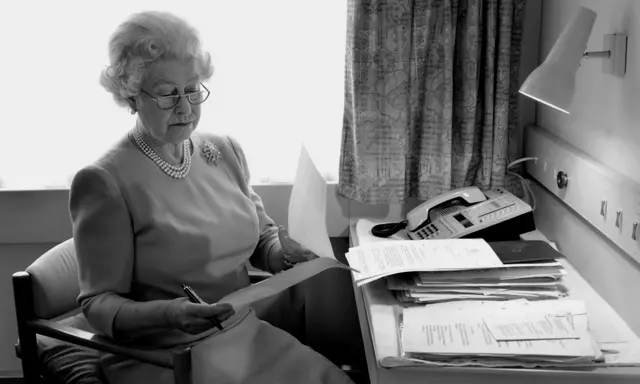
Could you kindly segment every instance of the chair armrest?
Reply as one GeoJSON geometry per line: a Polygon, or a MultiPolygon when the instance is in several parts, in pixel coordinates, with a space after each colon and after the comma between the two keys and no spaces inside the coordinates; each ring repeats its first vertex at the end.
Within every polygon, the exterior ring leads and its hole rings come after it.
{"type": "Polygon", "coordinates": [[[34,320],[28,322],[27,326],[32,329],[35,333],[74,344],[104,352],[110,353],[148,363],[165,368],[173,369],[173,356],[171,352],[158,350],[149,350],[126,347],[116,343],[110,339],[96,334],[60,324],[54,321],[38,319],[34,320]]]}
{"type": "MultiPolygon", "coordinates": [[[[173,354],[168,351],[134,348],[121,345],[108,338],[89,332],[61,324],[50,320],[38,319],[29,321],[26,325],[36,333],[73,344],[104,352],[110,353],[148,363],[158,366],[173,369],[173,354]]],[[[265,280],[272,276],[270,273],[261,271],[249,270],[250,283],[254,284],[265,280]]]]}
{"type": "Polygon", "coordinates": [[[249,276],[251,284],[255,284],[265,280],[273,276],[269,273],[268,272],[256,270],[250,270],[249,272],[249,276]]]}

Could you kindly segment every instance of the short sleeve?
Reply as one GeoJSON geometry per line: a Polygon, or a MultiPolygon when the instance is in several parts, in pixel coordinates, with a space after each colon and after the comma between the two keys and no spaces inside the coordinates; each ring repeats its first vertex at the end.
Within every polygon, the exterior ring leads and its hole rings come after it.
{"type": "Polygon", "coordinates": [[[273,253],[280,253],[282,252],[278,237],[278,229],[273,220],[267,214],[260,196],[253,190],[250,181],[250,173],[245,155],[240,145],[234,138],[227,136],[228,139],[238,159],[250,197],[254,204],[259,220],[259,227],[261,232],[258,244],[254,252],[250,258],[250,263],[255,267],[267,272],[274,273],[269,265],[269,261],[273,253]]]}
{"type": "Polygon", "coordinates": [[[75,175],[71,185],[69,207],[73,231],[73,235],[79,267],[80,294],[78,300],[89,323],[100,332],[114,338],[113,326],[115,318],[122,304],[129,300],[124,297],[130,292],[134,258],[133,233],[130,216],[124,200],[119,188],[111,175],[102,167],[94,165],[83,169],[75,175]]]}

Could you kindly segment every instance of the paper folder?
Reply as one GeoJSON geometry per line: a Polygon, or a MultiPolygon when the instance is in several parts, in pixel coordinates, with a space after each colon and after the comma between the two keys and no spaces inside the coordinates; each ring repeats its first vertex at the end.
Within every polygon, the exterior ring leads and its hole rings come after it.
{"type": "Polygon", "coordinates": [[[537,240],[532,240],[526,241],[520,240],[516,241],[490,242],[489,244],[493,250],[497,255],[503,264],[529,263],[555,261],[566,257],[563,254],[557,251],[545,241],[537,240]]]}

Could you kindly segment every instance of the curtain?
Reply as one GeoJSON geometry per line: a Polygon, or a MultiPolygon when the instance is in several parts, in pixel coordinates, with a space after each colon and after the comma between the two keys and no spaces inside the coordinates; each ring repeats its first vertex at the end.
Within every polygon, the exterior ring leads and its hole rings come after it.
{"type": "Polygon", "coordinates": [[[518,180],[506,174],[507,162],[518,154],[515,131],[518,125],[517,88],[525,0],[349,0],[345,81],[345,99],[338,190],[342,196],[364,203],[402,203],[408,196],[425,200],[454,188],[473,185],[483,189],[503,187],[521,196],[518,180]]]}

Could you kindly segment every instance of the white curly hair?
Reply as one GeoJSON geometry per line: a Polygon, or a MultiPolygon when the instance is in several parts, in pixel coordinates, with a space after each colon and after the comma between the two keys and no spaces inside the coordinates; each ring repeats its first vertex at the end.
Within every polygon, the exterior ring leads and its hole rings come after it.
{"type": "Polygon", "coordinates": [[[109,42],[109,51],[110,65],[101,72],[100,84],[113,95],[115,102],[119,105],[125,107],[130,106],[129,100],[140,92],[140,88],[150,64],[159,59],[169,58],[180,59],[196,59],[198,69],[201,80],[208,80],[213,74],[214,70],[209,53],[204,51],[197,31],[184,20],[170,13],[154,11],[149,11],[134,14],[116,29],[109,42]]]}

